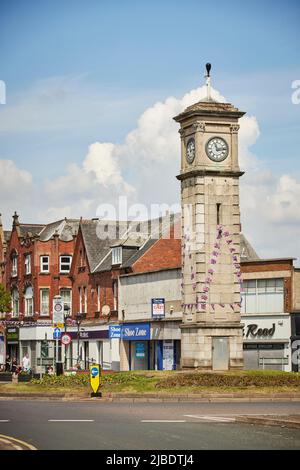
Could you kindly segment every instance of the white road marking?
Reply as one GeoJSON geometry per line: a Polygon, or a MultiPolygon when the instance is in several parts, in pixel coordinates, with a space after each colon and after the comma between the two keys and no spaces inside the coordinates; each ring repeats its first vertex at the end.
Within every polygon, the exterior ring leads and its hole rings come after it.
{"type": "Polygon", "coordinates": [[[0,423],[10,422],[10,420],[0,420],[0,423]]]}
{"type": "Polygon", "coordinates": [[[148,423],[184,423],[187,421],[185,420],[141,420],[141,422],[148,423]]]}
{"type": "Polygon", "coordinates": [[[188,417],[196,419],[201,419],[207,421],[228,422],[234,422],[235,420],[235,418],[222,416],[215,416],[197,415],[185,415],[183,416],[188,417]]]}
{"type": "Polygon", "coordinates": [[[86,419],[49,419],[48,422],[94,422],[94,420],[86,419]]]}

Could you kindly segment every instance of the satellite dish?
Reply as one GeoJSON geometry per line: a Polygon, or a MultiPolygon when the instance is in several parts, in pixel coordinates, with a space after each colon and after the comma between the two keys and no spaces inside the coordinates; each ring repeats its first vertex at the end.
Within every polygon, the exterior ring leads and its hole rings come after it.
{"type": "Polygon", "coordinates": [[[108,305],[104,305],[102,308],[102,315],[104,316],[108,316],[110,313],[110,307],[108,305]]]}

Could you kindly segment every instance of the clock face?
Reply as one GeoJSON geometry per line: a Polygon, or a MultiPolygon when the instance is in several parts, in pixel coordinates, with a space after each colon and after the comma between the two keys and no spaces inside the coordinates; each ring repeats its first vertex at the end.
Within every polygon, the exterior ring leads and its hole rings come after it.
{"type": "Polygon", "coordinates": [[[194,138],[190,138],[187,143],[186,148],[186,156],[187,162],[191,164],[193,161],[195,157],[195,142],[194,138]]]}
{"type": "Polygon", "coordinates": [[[227,142],[222,138],[220,137],[214,137],[210,139],[209,139],[207,143],[206,144],[206,153],[207,155],[212,161],[216,162],[220,162],[226,159],[228,155],[229,151],[227,142]]]}

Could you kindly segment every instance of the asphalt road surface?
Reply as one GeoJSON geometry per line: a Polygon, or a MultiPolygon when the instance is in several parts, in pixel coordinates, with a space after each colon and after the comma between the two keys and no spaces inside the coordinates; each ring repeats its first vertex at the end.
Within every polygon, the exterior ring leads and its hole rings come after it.
{"type": "Polygon", "coordinates": [[[298,414],[300,409],[300,404],[296,402],[277,403],[108,403],[102,403],[96,400],[76,402],[18,400],[0,400],[0,434],[7,435],[23,440],[41,450],[78,449],[129,450],[175,450],[228,449],[300,449],[300,430],[265,426],[235,423],[231,420],[237,415],[298,414]]]}

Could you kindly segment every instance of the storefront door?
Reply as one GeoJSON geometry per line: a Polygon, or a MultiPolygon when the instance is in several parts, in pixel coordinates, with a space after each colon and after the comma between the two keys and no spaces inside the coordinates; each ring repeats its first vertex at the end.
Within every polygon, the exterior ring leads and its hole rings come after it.
{"type": "Polygon", "coordinates": [[[133,341],[131,345],[131,360],[132,370],[148,370],[148,342],[146,341],[133,341]]]}
{"type": "Polygon", "coordinates": [[[229,366],[229,344],[228,337],[214,337],[216,338],[212,338],[213,342],[212,347],[213,348],[212,355],[212,360],[213,370],[228,370],[229,366]]]}

